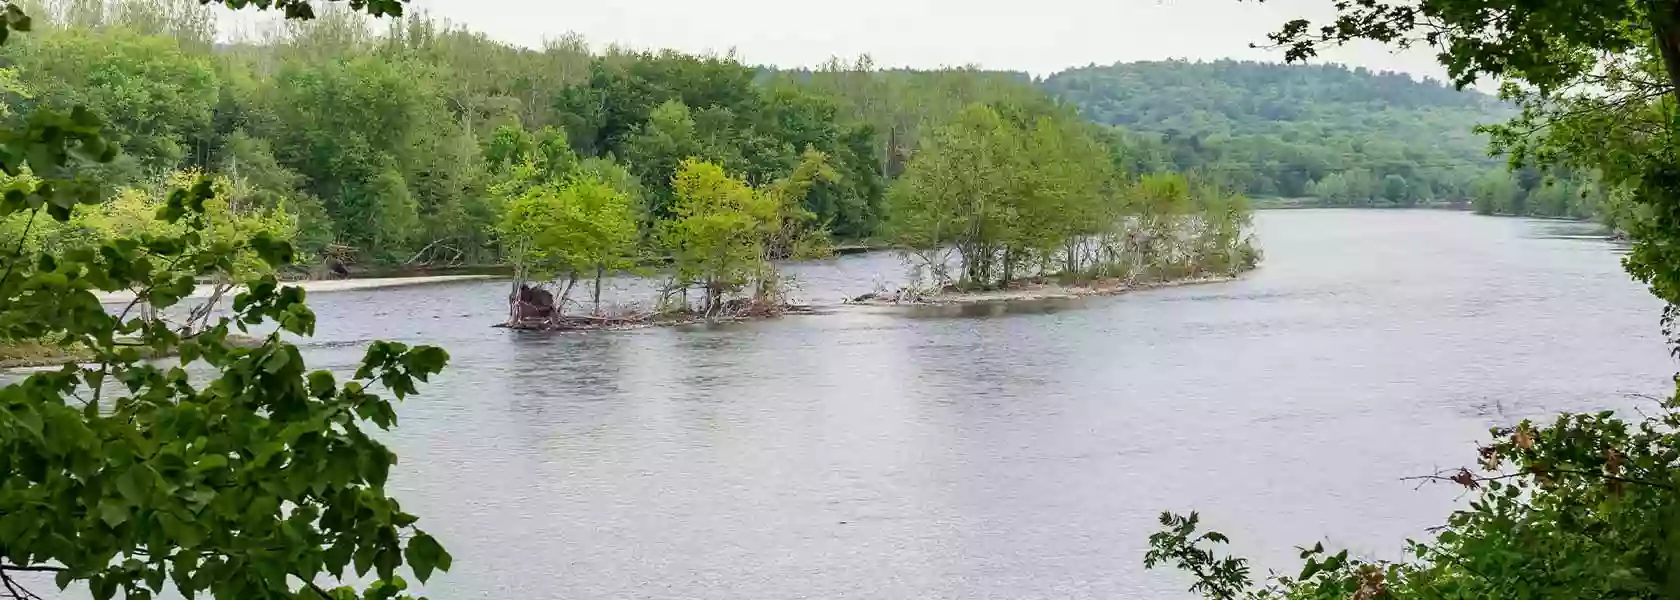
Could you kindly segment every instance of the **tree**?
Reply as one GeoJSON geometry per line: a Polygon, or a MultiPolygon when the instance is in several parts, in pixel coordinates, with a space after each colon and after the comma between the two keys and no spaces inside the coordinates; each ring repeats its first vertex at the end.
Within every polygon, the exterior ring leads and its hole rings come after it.
{"type": "MultiPolygon", "coordinates": [[[[54,251],[26,252],[19,242],[0,257],[0,340],[53,339],[94,358],[32,375],[0,389],[0,588],[12,598],[34,597],[13,578],[18,571],[51,571],[60,587],[84,582],[94,598],[150,598],[169,582],[184,596],[206,593],[215,598],[356,598],[354,588],[323,589],[326,574],[341,581],[348,566],[360,575],[375,574],[366,597],[395,597],[405,586],[396,570],[406,563],[420,581],[450,566],[450,557],[383,488],[394,455],[362,430],[367,423],[387,429],[396,419],[391,403],[366,391],[376,381],[403,399],[448,359],[441,349],[374,342],[357,372],[341,385],[329,371],[308,371],[297,348],[281,334],[309,335],[315,324],[299,290],[260,276],[232,302],[232,314],[196,332],[179,332],[160,320],[106,312],[94,292],[131,291],[140,300],[162,309],[179,303],[194,290],[194,274],[233,274],[237,253],[249,250],[271,267],[287,263],[292,249],[265,232],[234,241],[210,237],[215,183],[204,180],[169,194],[157,217],[181,232],[147,232],[54,251]],[[266,321],[279,327],[253,347],[234,347],[229,334],[266,321]],[[213,385],[198,387],[184,367],[201,361],[219,374],[213,385]],[[143,348],[154,355],[179,352],[179,367],[144,362],[143,348]]],[[[103,196],[75,173],[83,163],[111,163],[118,153],[101,134],[101,121],[93,112],[74,106],[67,115],[46,107],[32,111],[22,126],[0,132],[0,169],[16,179],[0,202],[0,217],[26,216],[25,233],[39,220],[69,221],[77,204],[97,204],[103,196]]],[[[14,3],[6,3],[0,32],[28,32],[33,23],[14,3]]],[[[294,0],[262,4],[301,18],[312,14],[308,4],[294,0]]],[[[400,13],[400,2],[378,0],[355,5],[375,14],[400,13]]]]}
{"type": "Polygon", "coordinates": [[[595,311],[599,310],[600,279],[607,270],[632,266],[637,238],[637,221],[631,198],[606,180],[590,175],[579,175],[562,182],[553,182],[532,188],[509,205],[497,232],[508,248],[508,260],[515,265],[517,280],[547,281],[558,275],[566,275],[566,284],[556,308],[556,316],[563,312],[581,273],[593,274],[596,282],[594,295],[595,311]]]}
{"type": "Polygon", "coordinates": [[[658,106],[649,116],[647,121],[628,136],[624,144],[624,157],[650,194],[650,217],[670,216],[674,201],[673,177],[686,159],[704,155],[698,135],[695,121],[688,107],[678,100],[670,100],[658,106]]]}
{"type": "MultiPolygon", "coordinates": [[[[1011,193],[1011,174],[1021,157],[1017,142],[1000,115],[988,106],[975,104],[964,110],[953,122],[933,132],[926,148],[919,152],[889,194],[894,238],[901,245],[918,248],[954,247],[964,265],[957,283],[990,288],[999,274],[994,268],[1014,216],[1008,210],[1011,193]]],[[[945,266],[929,264],[937,272],[945,266]]]]}
{"type": "Polygon", "coordinates": [[[1512,214],[1515,209],[1515,199],[1521,192],[1515,179],[1508,173],[1496,172],[1485,174],[1472,185],[1472,205],[1475,212],[1482,215],[1505,214],[1512,214]]]}
{"type": "Polygon", "coordinates": [[[946,286],[953,248],[962,269],[955,285],[983,289],[1009,286],[1019,278],[1055,275],[1074,282],[1100,277],[1171,279],[1210,272],[1227,273],[1252,266],[1252,261],[1231,259],[1244,241],[1238,233],[1247,225],[1247,206],[1216,185],[1192,185],[1184,176],[1148,173],[1135,182],[1128,181],[1116,168],[1132,163],[1116,155],[1125,152],[1123,138],[1107,137],[1057,106],[975,104],[932,133],[889,194],[888,230],[895,242],[917,261],[918,275],[932,275],[931,285],[946,286]]]}
{"type": "Polygon", "coordinates": [[[1107,148],[1088,133],[1085,124],[1073,115],[1039,117],[1029,124],[1025,142],[1026,167],[1021,175],[1030,178],[1019,199],[1026,201],[1017,209],[1022,216],[1022,234],[1015,244],[1019,254],[1045,263],[1060,253],[1061,272],[1070,277],[1079,276],[1086,267],[1087,241],[1107,229],[1116,217],[1110,205],[1115,189],[1116,178],[1107,148]]]}
{"type": "Polygon", "coordinates": [[[739,180],[728,176],[719,165],[689,158],[682,162],[671,182],[674,195],[669,217],[660,219],[657,230],[660,247],[672,255],[677,285],[685,289],[691,285],[700,285],[705,295],[701,313],[714,317],[724,311],[724,295],[739,291],[755,276],[763,272],[765,233],[776,230],[782,206],[771,196],[761,193],[739,180]]]}
{"type": "Polygon", "coordinates": [[[1388,174],[1383,181],[1383,198],[1393,205],[1411,204],[1411,196],[1406,178],[1397,174],[1388,174]]]}

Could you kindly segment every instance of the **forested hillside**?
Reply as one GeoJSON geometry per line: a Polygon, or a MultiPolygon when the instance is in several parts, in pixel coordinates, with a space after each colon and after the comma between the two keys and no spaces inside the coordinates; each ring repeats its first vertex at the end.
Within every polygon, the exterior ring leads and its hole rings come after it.
{"type": "Polygon", "coordinates": [[[596,53],[574,36],[535,49],[516,47],[422,15],[379,21],[329,3],[313,21],[284,23],[234,43],[218,41],[214,12],[194,0],[54,0],[33,6],[34,31],[0,50],[0,117],[17,122],[38,109],[83,106],[98,118],[121,153],[114,162],[80,165],[81,182],[114,201],[66,223],[37,226],[20,219],[0,223],[1,232],[47,250],[134,232],[138,215],[161,205],[173,184],[210,174],[226,204],[217,210],[232,233],[260,226],[293,241],[311,265],[484,264],[524,260],[548,262],[558,255],[508,247],[509,235],[539,246],[585,242],[544,236],[588,229],[590,251],[612,248],[612,258],[569,253],[565,264],[598,266],[671,255],[666,226],[684,218],[675,179],[682,172],[712,175],[709,164],[759,194],[795,196],[798,213],[785,214],[803,239],[890,240],[888,190],[907,175],[932,134],[962,115],[992,115],[1004,130],[967,132],[998,148],[996,185],[1043,192],[1032,203],[984,205],[972,218],[999,221],[984,232],[1018,262],[1037,255],[1019,244],[1070,218],[1070,188],[1121,213],[1140,206],[1197,207],[1220,196],[1206,180],[1145,201],[1131,184],[1168,166],[1136,138],[1084,120],[1022,74],[965,69],[922,71],[879,69],[866,58],[782,72],[722,57],[610,48],[596,53]],[[1031,156],[1036,143],[1079,149],[1076,157],[1031,156]],[[508,214],[573,225],[534,232],[508,214]],[[619,204],[631,213],[632,240],[624,240],[619,204]],[[1024,168],[1061,171],[1026,182],[1024,168]],[[611,228],[594,220],[612,212],[611,228]]]}
{"type": "MultiPolygon", "coordinates": [[[[1485,212],[1592,216],[1596,187],[1578,182],[1549,185],[1535,173],[1508,175],[1469,128],[1503,114],[1492,99],[1401,76],[1330,67],[1288,67],[1248,63],[1146,63],[1074,69],[1038,82],[1021,73],[960,69],[921,71],[878,68],[867,57],[790,71],[745,64],[733,57],[610,48],[598,53],[573,36],[536,49],[517,47],[420,15],[376,23],[348,10],[324,10],[316,21],[279,25],[236,43],[217,42],[214,12],[192,0],[54,0],[32,9],[37,30],[0,51],[0,119],[18,121],[38,108],[88,107],[123,152],[115,162],[81,168],[83,182],[139,211],[160,203],[168,183],[199,173],[214,175],[227,191],[229,215],[282,224],[309,262],[362,264],[487,264],[508,258],[497,229],[510,205],[541,185],[586,176],[622,192],[634,207],[639,243],[648,245],[660,219],[673,217],[673,177],[685,159],[698,158],[762,190],[805,166],[819,169],[797,199],[815,231],[840,240],[888,240],[888,189],[902,178],[930,135],[976,103],[992,107],[1004,121],[1029,130],[1040,119],[1080,124],[1071,139],[1096,141],[1116,176],[1129,180],[1164,171],[1188,172],[1259,197],[1310,197],[1330,205],[1472,203],[1485,212]]],[[[60,247],[132,220],[109,215],[28,231],[35,244],[60,247]]],[[[28,225],[0,222],[14,236],[28,225]]]]}
{"type": "MultiPolygon", "coordinates": [[[[887,186],[904,168],[924,133],[973,103],[1009,103],[1040,114],[1059,108],[1028,81],[975,71],[873,73],[869,64],[832,64],[801,77],[771,73],[729,57],[611,49],[597,54],[574,36],[535,50],[513,46],[419,15],[379,23],[329,4],[313,22],[284,24],[240,43],[216,43],[214,13],[191,0],[60,0],[35,7],[35,31],[0,51],[0,117],[16,120],[40,107],[85,106],[103,120],[122,153],[115,163],[87,166],[85,180],[111,196],[127,193],[156,198],[174,173],[205,172],[223,178],[236,206],[282,213],[306,256],[360,264],[497,262],[503,258],[493,230],[507,203],[522,193],[531,168],[556,181],[584,172],[618,182],[645,212],[644,238],[656,216],[670,216],[672,176],[684,158],[712,161],[755,186],[791,174],[807,151],[819,152],[835,176],[816,181],[802,203],[826,231],[843,240],[876,236],[887,186]]],[[[30,234],[49,246],[90,235],[90,222],[30,234]]]]}
{"type": "Polygon", "coordinates": [[[1088,119],[1158,138],[1169,162],[1176,168],[1209,170],[1256,197],[1308,198],[1330,206],[1411,205],[1422,203],[1474,204],[1482,212],[1592,217],[1602,197],[1588,177],[1572,177],[1549,184],[1536,172],[1506,175],[1504,158],[1488,156],[1486,138],[1473,132],[1475,125],[1504,122],[1514,111],[1494,98],[1474,91],[1457,91],[1440,81],[1334,65],[1315,66],[1229,61],[1201,62],[1161,61],[1075,68],[1046,78],[1042,87],[1073,105],[1088,119]]]}

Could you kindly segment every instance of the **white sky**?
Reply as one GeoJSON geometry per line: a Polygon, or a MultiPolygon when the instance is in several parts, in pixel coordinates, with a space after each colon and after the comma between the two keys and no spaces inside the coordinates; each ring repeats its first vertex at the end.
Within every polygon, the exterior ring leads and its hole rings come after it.
{"type": "MultiPolygon", "coordinates": [[[[835,56],[851,58],[868,52],[879,66],[929,68],[975,64],[984,68],[1023,71],[1042,76],[1074,66],[1175,58],[1207,60],[1223,58],[1282,61],[1282,51],[1248,48],[1288,20],[1306,17],[1318,22],[1334,14],[1329,0],[979,0],[848,0],[822,3],[770,0],[411,0],[410,6],[506,42],[532,47],[572,31],[585,37],[597,50],[612,42],[641,49],[671,48],[692,53],[736,51],[744,62],[788,67],[813,66],[835,56]]],[[[1427,49],[1396,54],[1381,45],[1365,44],[1329,51],[1319,60],[1444,79],[1444,72],[1427,49]]],[[[224,25],[242,29],[256,14],[235,15],[219,14],[224,25]]]]}
{"type": "MultiPolygon", "coordinates": [[[[1322,18],[1331,15],[1330,0],[1124,0],[851,0],[819,3],[778,0],[413,0],[413,6],[508,42],[532,46],[572,30],[598,47],[614,42],[640,48],[671,48],[691,52],[737,50],[744,61],[790,67],[815,65],[832,56],[850,57],[869,52],[880,65],[928,68],[974,64],[987,68],[1028,71],[1042,76],[1071,66],[1169,58],[1281,60],[1281,51],[1248,49],[1249,42],[1265,43],[1265,35],[1293,17],[1322,18]]],[[[1431,52],[1415,50],[1398,56],[1378,45],[1339,49],[1325,59],[1375,69],[1444,77],[1431,52]]]]}

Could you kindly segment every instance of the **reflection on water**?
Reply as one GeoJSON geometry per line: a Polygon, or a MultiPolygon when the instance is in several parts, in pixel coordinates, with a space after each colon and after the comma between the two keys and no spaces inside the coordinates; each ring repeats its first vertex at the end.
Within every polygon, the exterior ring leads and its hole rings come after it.
{"type": "MultiPolygon", "coordinates": [[[[432,584],[433,598],[1109,598],[1180,596],[1183,580],[1140,569],[1142,552],[1159,510],[1195,510],[1269,565],[1293,568],[1291,546],[1325,537],[1356,552],[1395,556],[1403,539],[1439,522],[1458,492],[1407,485],[1398,478],[1464,462],[1487,427],[1557,411],[1629,406],[1625,393],[1662,390],[1673,368],[1657,335],[1658,305],[1620,272],[1611,243],[1545,234],[1556,224],[1428,211],[1280,211],[1257,216],[1266,266],[1239,282],[1146,291],[1119,297],[951,308],[846,308],[776,321],[619,332],[536,334],[489,328],[501,315],[505,283],[479,283],[315,296],[324,343],[307,349],[312,365],[349,368],[368,338],[439,343],[454,356],[448,372],[401,408],[401,427],[389,436],[402,461],[393,477],[400,497],[455,554],[455,570],[432,584]]],[[[798,266],[806,298],[831,302],[901,276],[903,267],[891,255],[866,255],[798,266]]]]}

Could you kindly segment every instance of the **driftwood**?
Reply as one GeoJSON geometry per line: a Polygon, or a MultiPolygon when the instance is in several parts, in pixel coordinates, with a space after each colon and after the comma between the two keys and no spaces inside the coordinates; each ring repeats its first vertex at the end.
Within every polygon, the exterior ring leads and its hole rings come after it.
{"type": "Polygon", "coordinates": [[[746,299],[737,299],[720,303],[717,308],[709,312],[681,309],[658,312],[635,311],[609,315],[571,315],[554,313],[534,314],[527,318],[514,319],[497,326],[513,329],[547,331],[612,330],[659,326],[672,326],[704,323],[731,322],[770,318],[787,314],[809,314],[815,311],[812,307],[799,305],[766,305],[746,299]]]}

